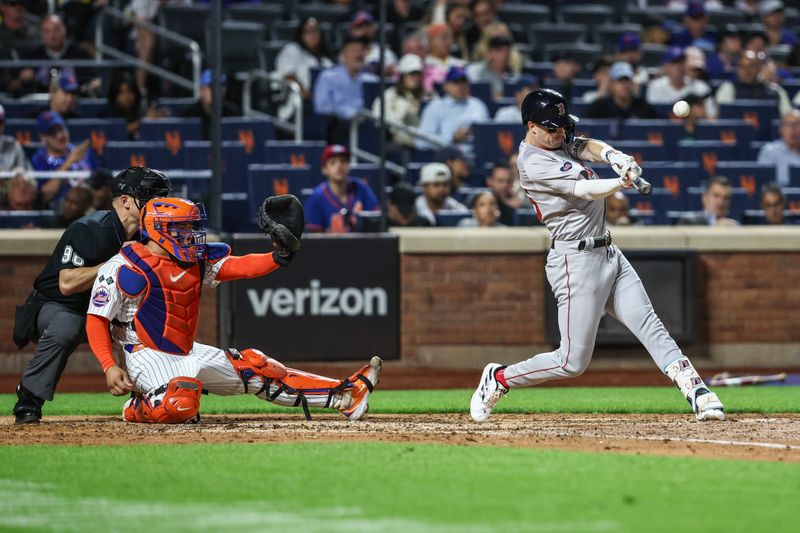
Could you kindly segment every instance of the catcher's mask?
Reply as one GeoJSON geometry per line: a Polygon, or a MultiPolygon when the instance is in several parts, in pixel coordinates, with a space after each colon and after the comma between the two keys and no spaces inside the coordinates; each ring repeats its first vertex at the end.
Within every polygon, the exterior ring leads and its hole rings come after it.
{"type": "Polygon", "coordinates": [[[150,239],[158,244],[179,261],[190,262],[197,262],[204,257],[206,238],[206,231],[205,226],[206,214],[202,204],[196,204],[188,200],[172,197],[167,197],[149,200],[140,214],[140,231],[143,239],[150,239]]]}

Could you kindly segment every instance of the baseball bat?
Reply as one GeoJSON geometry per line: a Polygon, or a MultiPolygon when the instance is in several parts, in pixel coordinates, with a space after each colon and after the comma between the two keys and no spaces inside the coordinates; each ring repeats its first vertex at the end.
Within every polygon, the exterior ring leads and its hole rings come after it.
{"type": "Polygon", "coordinates": [[[652,191],[652,187],[650,183],[641,177],[637,177],[633,182],[634,186],[641,195],[645,196],[650,195],[652,191]]]}

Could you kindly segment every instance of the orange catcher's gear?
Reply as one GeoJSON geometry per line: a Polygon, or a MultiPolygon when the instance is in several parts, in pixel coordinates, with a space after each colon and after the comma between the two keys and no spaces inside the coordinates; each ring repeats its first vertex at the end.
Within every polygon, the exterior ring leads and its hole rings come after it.
{"type": "Polygon", "coordinates": [[[206,235],[205,224],[206,214],[202,204],[196,204],[188,200],[172,197],[151,199],[140,213],[140,231],[143,239],[149,238],[158,244],[179,261],[188,262],[198,262],[204,258],[206,235]]]}
{"type": "Polygon", "coordinates": [[[143,298],[134,316],[134,325],[140,340],[146,347],[173,354],[188,354],[194,342],[198,325],[198,319],[202,278],[200,264],[182,265],[169,258],[153,255],[142,243],[135,243],[122,248],[121,253],[129,264],[120,268],[117,281],[120,288],[126,295],[133,297],[143,294],[143,298]]]}
{"type": "Polygon", "coordinates": [[[172,379],[165,385],[147,394],[137,394],[126,403],[123,412],[123,419],[128,422],[153,423],[183,423],[199,421],[199,411],[200,397],[202,393],[202,383],[194,378],[181,376],[172,379]]]}
{"type": "Polygon", "coordinates": [[[380,358],[374,357],[375,365],[367,365],[345,380],[334,379],[287,367],[256,349],[228,349],[225,353],[241,378],[247,394],[250,386],[250,380],[255,377],[261,378],[258,382],[261,388],[254,394],[263,397],[269,401],[286,405],[284,398],[293,398],[293,406],[302,406],[307,419],[311,420],[309,406],[337,409],[352,419],[358,419],[366,412],[367,398],[377,380],[381,364],[380,358]]]}

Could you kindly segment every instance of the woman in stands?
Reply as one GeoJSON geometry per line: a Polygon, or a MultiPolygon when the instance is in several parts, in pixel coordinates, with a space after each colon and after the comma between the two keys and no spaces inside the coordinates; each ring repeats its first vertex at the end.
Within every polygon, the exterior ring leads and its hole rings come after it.
{"type": "MultiPolygon", "coordinates": [[[[385,118],[390,121],[414,127],[419,127],[421,102],[425,95],[422,83],[422,74],[424,67],[422,60],[419,56],[412,54],[405,54],[398,63],[399,78],[396,85],[387,89],[384,93],[385,118]]],[[[390,127],[390,151],[402,150],[414,147],[414,138],[406,132],[393,130],[390,127]]],[[[372,111],[376,116],[380,114],[380,98],[375,98],[372,107],[372,111]]]]}
{"type": "MultiPolygon", "coordinates": [[[[275,71],[287,79],[295,81],[300,85],[303,93],[304,102],[310,103],[312,76],[312,68],[326,68],[333,65],[322,34],[319,23],[316,18],[308,17],[302,21],[296,32],[294,41],[289,43],[281,49],[276,58],[275,65],[275,71]]],[[[285,120],[293,116],[294,110],[289,102],[280,107],[278,115],[285,120]]]]}
{"type": "Polygon", "coordinates": [[[142,95],[132,76],[124,72],[121,76],[114,76],[110,84],[107,97],[107,106],[98,115],[103,118],[121,118],[127,121],[128,140],[139,140],[140,119],[145,118],[153,118],[164,116],[163,112],[158,111],[154,108],[144,110],[142,95]]]}

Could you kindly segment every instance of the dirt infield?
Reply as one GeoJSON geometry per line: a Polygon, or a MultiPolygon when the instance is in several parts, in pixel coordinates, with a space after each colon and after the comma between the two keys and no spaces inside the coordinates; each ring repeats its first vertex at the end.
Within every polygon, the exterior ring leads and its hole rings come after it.
{"type": "Polygon", "coordinates": [[[472,423],[466,414],[439,415],[376,415],[359,422],[349,422],[336,415],[317,416],[311,423],[296,415],[208,415],[197,425],[164,426],[127,424],[113,417],[50,417],[39,425],[15,426],[11,417],[0,417],[0,445],[60,444],[83,445],[222,443],[266,443],[360,441],[543,448],[583,451],[732,459],[800,462],[800,415],[732,415],[724,422],[698,422],[688,415],[593,415],[589,414],[497,415],[488,423],[480,425],[472,423]]]}

